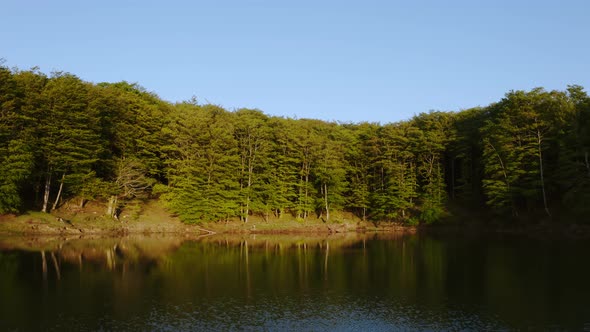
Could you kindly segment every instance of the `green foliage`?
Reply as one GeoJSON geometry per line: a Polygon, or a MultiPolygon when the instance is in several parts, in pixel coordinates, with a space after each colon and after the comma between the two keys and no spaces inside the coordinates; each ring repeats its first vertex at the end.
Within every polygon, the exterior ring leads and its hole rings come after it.
{"type": "Polygon", "coordinates": [[[195,222],[203,220],[223,220],[238,215],[240,191],[239,182],[240,168],[237,145],[234,135],[234,127],[231,115],[220,107],[209,105],[200,106],[185,103],[179,105],[168,126],[164,128],[164,132],[170,144],[164,147],[168,165],[167,172],[170,189],[163,197],[167,201],[168,205],[186,221],[195,222]]]}
{"type": "Polygon", "coordinates": [[[436,222],[440,220],[444,212],[442,207],[440,206],[431,206],[427,208],[426,208],[421,211],[420,218],[425,224],[431,224],[436,222]]]}
{"type": "Polygon", "coordinates": [[[349,211],[364,219],[401,222],[409,225],[434,223],[446,216],[448,206],[460,206],[465,209],[488,209],[499,216],[585,218],[590,210],[590,99],[581,86],[571,86],[565,91],[511,91],[498,103],[455,113],[443,112],[422,113],[407,121],[389,124],[341,124],[316,120],[272,117],[254,109],[240,109],[230,112],[216,105],[199,105],[196,100],[175,104],[167,103],[138,85],[125,82],[90,84],[69,73],[54,73],[48,77],[35,68],[28,71],[0,68],[0,213],[18,212],[26,208],[40,208],[69,199],[109,199],[120,206],[135,199],[158,195],[171,210],[187,222],[215,221],[239,218],[246,223],[251,215],[280,218],[291,217],[302,222],[314,218],[334,222],[341,211],[349,211]]]}
{"type": "Polygon", "coordinates": [[[0,67],[0,186],[0,213],[19,212],[23,205],[22,197],[24,188],[30,177],[34,168],[34,151],[29,129],[30,120],[23,112],[23,95],[14,76],[8,69],[0,67]]]}

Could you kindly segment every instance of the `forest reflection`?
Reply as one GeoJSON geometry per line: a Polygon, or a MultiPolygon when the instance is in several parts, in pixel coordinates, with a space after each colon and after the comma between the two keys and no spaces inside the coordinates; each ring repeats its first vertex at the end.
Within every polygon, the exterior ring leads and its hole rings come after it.
{"type": "MultiPolygon", "coordinates": [[[[224,267],[234,269],[237,276],[250,283],[250,267],[253,265],[275,275],[293,275],[302,280],[306,279],[311,271],[316,274],[320,274],[324,280],[328,280],[329,270],[343,270],[341,257],[344,252],[357,252],[359,262],[354,261],[354,265],[367,267],[367,241],[381,240],[385,241],[392,240],[399,245],[400,263],[413,265],[414,258],[405,256],[411,253],[407,250],[408,242],[415,243],[411,236],[393,233],[385,234],[369,234],[347,233],[349,234],[313,235],[265,235],[261,234],[245,235],[215,235],[199,237],[161,236],[131,236],[112,238],[64,238],[60,237],[16,238],[7,238],[0,240],[0,250],[16,250],[38,254],[37,258],[39,269],[44,280],[50,277],[61,281],[62,269],[71,270],[74,266],[81,274],[85,270],[97,270],[119,274],[124,277],[130,270],[137,269],[145,273],[153,270],[170,271],[186,268],[197,269],[205,275],[209,275],[212,268],[218,269],[224,267]]],[[[409,270],[407,266],[399,271],[409,270]]]]}
{"type": "MultiPolygon", "coordinates": [[[[571,241],[540,241],[522,238],[487,237],[482,235],[368,234],[347,233],[326,235],[217,235],[198,238],[167,236],[130,236],[119,238],[64,239],[60,238],[0,239],[0,291],[6,300],[0,304],[0,318],[14,326],[27,326],[29,313],[45,314],[45,321],[51,323],[67,314],[73,317],[81,313],[93,313],[101,317],[107,314],[113,326],[96,325],[90,316],[85,323],[96,329],[125,329],[129,317],[156,317],[164,324],[177,320],[199,328],[211,323],[214,330],[239,328],[228,323],[245,321],[280,330],[282,325],[263,325],[279,322],[292,324],[310,319],[309,325],[300,325],[306,330],[332,316],[334,324],[348,318],[350,323],[381,324],[385,327],[460,329],[475,326],[484,330],[511,327],[521,328],[554,326],[566,329],[580,329],[590,313],[585,305],[589,292],[590,267],[579,264],[581,258],[590,255],[588,243],[571,241]],[[289,314],[290,319],[272,316],[289,314]],[[361,315],[354,319],[345,315],[361,315]]],[[[138,319],[132,326],[139,329],[151,327],[138,319]]],[[[79,317],[72,325],[81,323],[79,317]]]]}

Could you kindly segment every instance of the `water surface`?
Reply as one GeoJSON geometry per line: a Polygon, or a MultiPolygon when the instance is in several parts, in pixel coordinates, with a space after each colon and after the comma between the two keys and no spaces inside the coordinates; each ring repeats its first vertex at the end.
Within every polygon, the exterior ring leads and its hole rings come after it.
{"type": "Polygon", "coordinates": [[[535,240],[526,238],[473,235],[336,235],[330,236],[250,236],[236,237],[214,236],[197,239],[177,237],[134,237],[98,239],[8,238],[0,239],[0,330],[30,331],[35,330],[126,331],[226,330],[309,331],[336,330],[348,331],[443,330],[590,330],[590,270],[588,263],[590,245],[584,241],[566,240],[535,240]]]}

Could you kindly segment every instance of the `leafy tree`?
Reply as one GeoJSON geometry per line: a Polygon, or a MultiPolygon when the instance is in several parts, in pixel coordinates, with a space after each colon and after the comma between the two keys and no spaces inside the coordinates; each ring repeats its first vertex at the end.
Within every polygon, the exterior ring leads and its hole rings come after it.
{"type": "Polygon", "coordinates": [[[267,172],[269,172],[268,153],[270,149],[270,127],[267,125],[268,117],[258,110],[239,109],[235,114],[235,135],[238,147],[240,160],[240,176],[239,180],[241,201],[240,206],[240,218],[247,223],[251,210],[268,214],[268,208],[265,195],[257,194],[266,189],[263,182],[267,172]]]}
{"type": "Polygon", "coordinates": [[[420,194],[421,202],[421,219],[428,223],[439,220],[442,215],[446,198],[446,184],[444,178],[444,155],[448,142],[453,140],[451,128],[452,128],[452,119],[448,113],[440,112],[432,112],[427,114],[423,113],[418,116],[414,117],[413,122],[420,129],[417,136],[417,142],[416,150],[418,151],[417,166],[419,178],[419,184],[422,189],[420,194]]]}
{"type": "Polygon", "coordinates": [[[370,141],[377,137],[377,131],[379,127],[377,124],[362,123],[357,125],[345,125],[344,128],[346,128],[351,136],[351,142],[345,149],[347,180],[349,185],[345,194],[346,200],[346,207],[355,213],[365,221],[367,216],[367,211],[370,207],[370,189],[371,181],[370,172],[372,161],[370,150],[370,141]]]}
{"type": "Polygon", "coordinates": [[[197,222],[203,220],[225,220],[239,214],[239,199],[240,195],[239,184],[239,160],[237,150],[237,144],[234,137],[234,125],[230,113],[217,106],[211,105],[205,105],[201,106],[187,103],[183,103],[178,105],[170,123],[164,130],[170,145],[165,147],[168,164],[167,172],[169,182],[167,191],[163,197],[171,208],[175,211],[185,220],[191,222],[197,222]]]}
{"type": "Polygon", "coordinates": [[[299,164],[298,153],[295,144],[296,121],[291,119],[275,118],[271,118],[268,123],[270,127],[272,143],[270,147],[269,160],[270,169],[265,178],[263,193],[268,209],[272,211],[276,217],[280,218],[287,213],[296,211],[298,195],[298,187],[300,179],[299,172],[299,164]]]}
{"type": "Polygon", "coordinates": [[[46,169],[45,176],[45,189],[42,212],[47,212],[51,190],[52,178],[59,177],[59,188],[53,204],[52,209],[56,208],[59,202],[66,183],[76,186],[85,179],[92,176],[92,166],[96,162],[100,146],[98,138],[98,117],[90,112],[88,105],[88,85],[74,75],[61,73],[54,73],[42,92],[41,97],[47,111],[40,120],[39,130],[41,131],[40,138],[41,151],[43,163],[46,169]]]}
{"type": "Polygon", "coordinates": [[[32,148],[27,140],[28,133],[27,126],[30,122],[22,110],[22,91],[19,86],[11,71],[6,68],[0,66],[0,174],[2,174],[2,178],[0,178],[0,213],[17,212],[21,209],[23,203],[21,198],[23,185],[30,179],[34,163],[34,157],[32,148]]]}
{"type": "Polygon", "coordinates": [[[341,209],[344,205],[345,201],[344,194],[347,187],[346,174],[347,167],[345,157],[345,147],[350,146],[352,139],[344,129],[336,124],[332,123],[318,123],[316,129],[318,137],[318,156],[313,171],[313,175],[317,186],[320,189],[315,192],[319,192],[321,196],[316,205],[319,206],[319,210],[325,212],[326,217],[326,221],[330,221],[330,209],[341,209]]]}
{"type": "Polygon", "coordinates": [[[455,139],[448,144],[447,152],[448,154],[447,167],[449,174],[447,180],[449,184],[449,195],[451,199],[460,203],[464,206],[476,208],[478,209],[482,207],[483,198],[481,189],[482,187],[482,153],[483,149],[482,142],[482,138],[480,130],[483,126],[488,114],[487,109],[479,107],[462,111],[453,115],[453,126],[456,133],[455,139]]]}
{"type": "Polygon", "coordinates": [[[399,123],[382,126],[379,134],[380,140],[379,159],[374,163],[379,167],[378,176],[378,185],[374,191],[373,202],[373,218],[388,220],[397,219],[402,220],[408,217],[407,212],[409,209],[413,208],[416,202],[414,201],[417,196],[416,157],[413,150],[413,143],[417,132],[415,127],[408,123],[399,123]]]}
{"type": "Polygon", "coordinates": [[[510,91],[498,103],[454,113],[438,112],[422,113],[407,121],[389,124],[337,124],[318,120],[271,117],[257,110],[245,109],[229,112],[215,105],[199,105],[196,100],[172,105],[137,84],[124,82],[91,84],[69,73],[54,73],[49,78],[36,68],[27,71],[11,70],[0,66],[0,178],[0,213],[16,212],[33,207],[46,211],[57,208],[63,199],[79,198],[81,207],[89,199],[108,200],[108,214],[112,216],[132,198],[149,197],[153,188],[183,220],[191,222],[237,218],[247,221],[251,215],[282,217],[288,215],[305,220],[315,213],[326,221],[333,220],[334,211],[350,211],[363,218],[411,223],[440,221],[448,207],[463,206],[481,209],[488,208],[500,216],[560,218],[584,218],[590,211],[590,99],[581,86],[571,86],[565,91],[546,91],[540,88],[529,91],[510,91]]]}
{"type": "Polygon", "coordinates": [[[563,210],[568,211],[567,215],[579,220],[583,220],[590,212],[590,205],[587,204],[590,200],[590,98],[581,86],[574,85],[567,88],[567,96],[571,109],[564,115],[566,116],[563,122],[563,132],[556,148],[560,153],[557,162],[561,167],[556,173],[556,181],[562,195],[563,210]]]}

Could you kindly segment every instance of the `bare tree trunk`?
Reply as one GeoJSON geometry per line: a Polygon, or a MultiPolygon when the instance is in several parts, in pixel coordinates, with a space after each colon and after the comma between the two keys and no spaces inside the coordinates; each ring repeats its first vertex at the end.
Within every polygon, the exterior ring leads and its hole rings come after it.
{"type": "Polygon", "coordinates": [[[304,219],[307,219],[308,213],[307,209],[308,199],[308,190],[309,176],[307,173],[305,176],[305,197],[304,214],[304,219]]]}
{"type": "Polygon", "coordinates": [[[52,211],[56,209],[61,196],[61,195],[63,188],[65,176],[65,172],[64,172],[61,179],[59,188],[57,196],[52,207],[52,211]]]}
{"type": "Polygon", "coordinates": [[[500,163],[505,182],[506,185],[509,193],[511,197],[510,199],[512,207],[512,212],[514,216],[518,216],[518,212],[515,205],[514,201],[512,198],[510,183],[507,176],[506,169],[504,165],[503,161],[500,155],[494,146],[488,140],[488,144],[491,146],[494,151],[496,156],[497,156],[500,163]]]}
{"type": "Polygon", "coordinates": [[[540,176],[542,192],[543,202],[545,211],[550,218],[551,216],[547,203],[547,202],[544,179],[544,171],[542,153],[541,145],[542,141],[541,134],[538,130],[537,132],[538,144],[539,168],[540,166],[540,176]]]}
{"type": "Polygon", "coordinates": [[[47,208],[49,199],[50,192],[51,178],[51,172],[49,172],[46,179],[45,186],[44,196],[42,212],[48,213],[47,212],[47,208]]]}
{"type": "Polygon", "coordinates": [[[113,200],[113,196],[112,196],[110,197],[109,198],[109,202],[107,206],[106,215],[108,215],[110,218],[112,215],[112,210],[113,200]]]}
{"type": "Polygon", "coordinates": [[[106,213],[109,217],[114,218],[116,213],[117,197],[116,195],[112,195],[109,199],[109,203],[107,207],[107,213],[106,213]]]}
{"type": "MultiPolygon", "coordinates": [[[[258,148],[250,146],[249,148],[248,167],[248,179],[247,186],[248,192],[247,190],[246,211],[246,217],[245,222],[248,222],[249,213],[250,207],[251,195],[251,191],[253,179],[254,170],[255,152],[258,148]]],[[[250,135],[249,137],[249,142],[250,140],[250,135]]]]}
{"type": "MultiPolygon", "coordinates": [[[[245,158],[243,150],[242,152],[241,161],[240,180],[239,179],[240,187],[240,194],[243,192],[244,188],[244,181],[243,179],[245,171],[245,158]]],[[[240,221],[245,222],[247,222],[247,218],[245,217],[245,213],[244,209],[245,209],[243,202],[241,200],[240,205],[240,221]]]]}
{"type": "Polygon", "coordinates": [[[250,199],[252,182],[252,173],[253,171],[252,166],[249,161],[249,164],[247,190],[246,204],[245,211],[245,217],[244,222],[246,223],[248,222],[249,214],[250,199]]]}
{"type": "Polygon", "coordinates": [[[329,221],[330,216],[329,211],[328,194],[328,189],[327,184],[324,184],[324,191],[326,215],[326,220],[329,221]]]}

